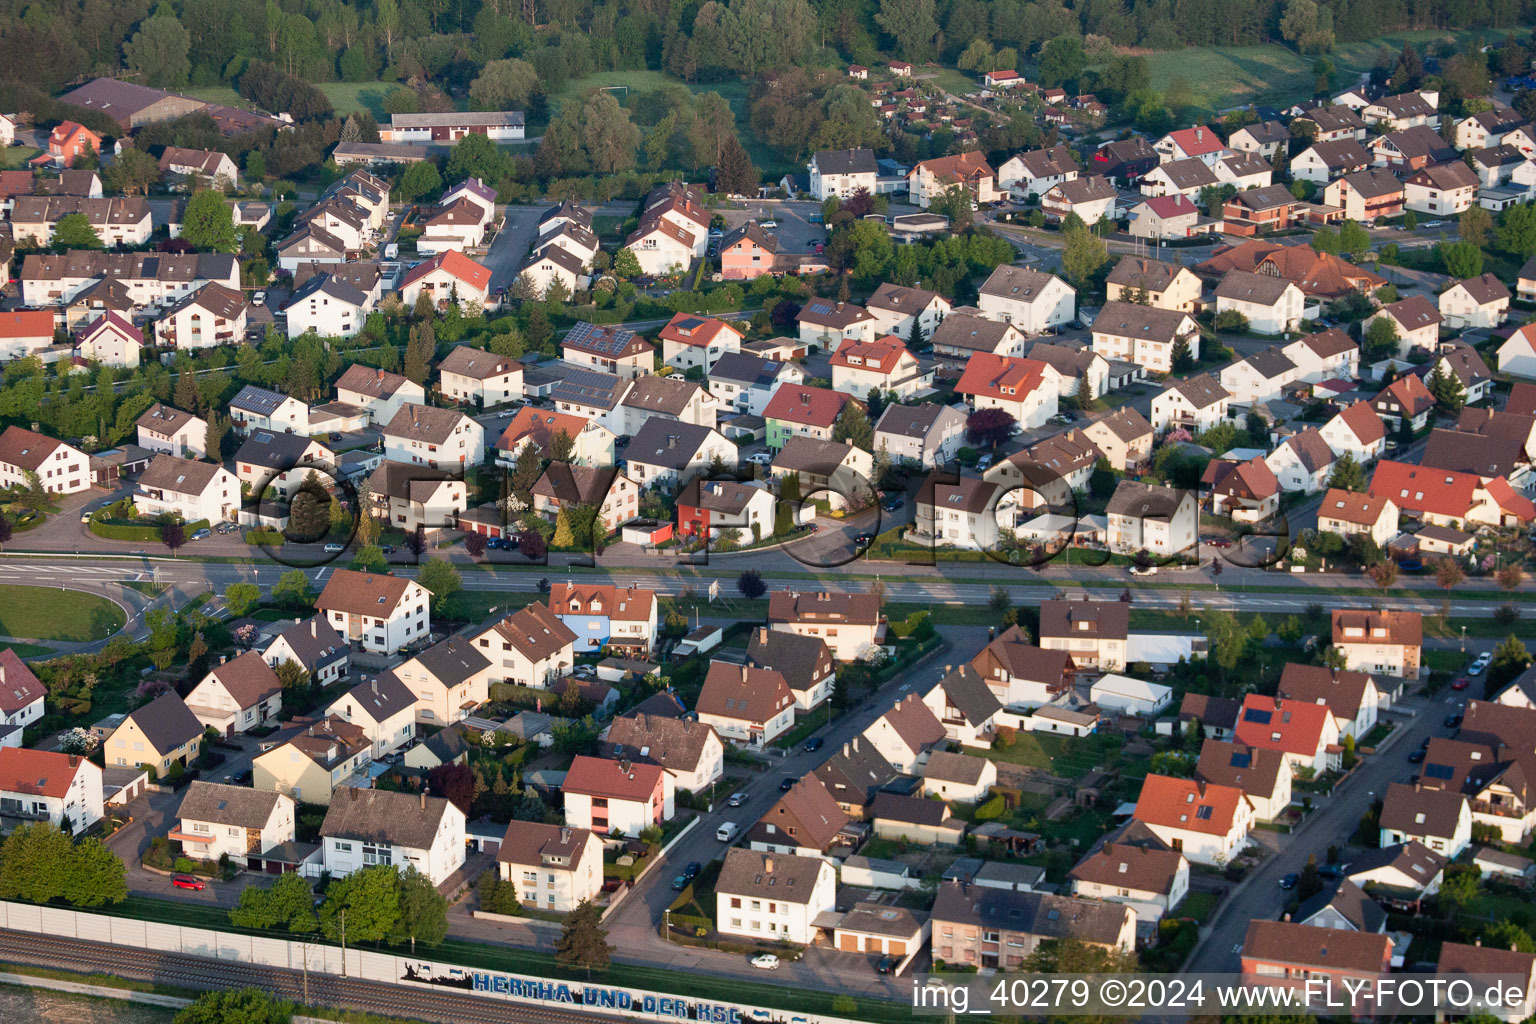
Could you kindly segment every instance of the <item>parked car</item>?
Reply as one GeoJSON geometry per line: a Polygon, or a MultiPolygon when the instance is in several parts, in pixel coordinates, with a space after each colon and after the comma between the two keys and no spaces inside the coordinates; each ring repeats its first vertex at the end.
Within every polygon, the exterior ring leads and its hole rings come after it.
{"type": "Polygon", "coordinates": [[[1223,549],[1232,548],[1233,542],[1227,538],[1211,538],[1209,539],[1203,539],[1201,543],[1212,548],[1223,549]]]}
{"type": "Polygon", "coordinates": [[[900,497],[896,497],[889,500],[882,505],[883,509],[888,512],[894,512],[904,507],[904,499],[900,497]]]}
{"type": "Polygon", "coordinates": [[[876,966],[877,972],[881,974],[889,974],[893,972],[900,961],[896,956],[886,955],[881,958],[876,966]]]}
{"type": "Polygon", "coordinates": [[[683,873],[690,881],[694,878],[698,876],[702,868],[701,864],[696,861],[689,861],[685,867],[683,873]]]}
{"type": "Polygon", "coordinates": [[[1157,566],[1153,565],[1144,566],[1134,565],[1129,568],[1130,575],[1142,577],[1157,575],[1157,566]]]}
{"type": "Polygon", "coordinates": [[[777,229],[778,225],[776,220],[770,219],[761,222],[760,227],[766,230],[771,231],[777,229]]]}
{"type": "Polygon", "coordinates": [[[680,874],[673,879],[671,888],[675,891],[683,891],[688,885],[691,879],[684,874],[680,874]]]}
{"type": "Polygon", "coordinates": [[[251,304],[255,306],[263,306],[266,300],[266,292],[259,290],[252,294],[251,299],[251,304]]]}
{"type": "Polygon", "coordinates": [[[1459,677],[1452,683],[1452,689],[1458,691],[1467,689],[1471,683],[1467,677],[1459,677]]]}
{"type": "Polygon", "coordinates": [[[792,789],[797,780],[793,777],[785,777],[781,782],[779,788],[781,792],[786,792],[792,789]]]}
{"type": "Polygon", "coordinates": [[[739,827],[737,823],[728,821],[722,824],[717,830],[716,836],[718,841],[730,843],[735,837],[739,831],[739,827]]]}
{"type": "Polygon", "coordinates": [[[1320,878],[1327,880],[1337,880],[1344,877],[1344,865],[1334,864],[1325,864],[1318,867],[1318,874],[1320,878]]]}
{"type": "Polygon", "coordinates": [[[1418,748],[1411,752],[1408,756],[1409,763],[1414,764],[1422,763],[1425,759],[1427,755],[1427,751],[1423,748],[1418,748]]]}
{"type": "Polygon", "coordinates": [[[746,791],[740,791],[731,795],[727,802],[729,807],[740,807],[746,802],[748,795],[746,791]]]}
{"type": "Polygon", "coordinates": [[[1492,659],[1491,653],[1485,652],[1479,654],[1469,667],[1467,671],[1470,675],[1475,676],[1480,675],[1488,667],[1492,659]]]}
{"type": "Polygon", "coordinates": [[[857,546],[866,546],[872,543],[875,538],[874,534],[864,530],[855,536],[854,541],[857,546]]]}
{"type": "Polygon", "coordinates": [[[808,752],[813,752],[820,749],[824,744],[825,741],[823,736],[812,736],[804,743],[804,750],[808,752]]]}
{"type": "Polygon", "coordinates": [[[747,456],[745,461],[754,465],[770,465],[773,460],[773,456],[767,452],[758,452],[747,456]]]}
{"type": "Polygon", "coordinates": [[[756,968],[770,970],[776,970],[779,966],[779,960],[777,956],[773,954],[762,954],[751,959],[750,964],[756,968]]]}
{"type": "Polygon", "coordinates": [[[1460,713],[1453,713],[1445,717],[1443,721],[1444,726],[1448,728],[1459,728],[1463,720],[1463,715],[1460,713]]]}
{"type": "Polygon", "coordinates": [[[172,885],[176,888],[199,891],[206,888],[206,883],[202,880],[194,876],[182,874],[177,874],[172,876],[172,885]]]}
{"type": "Polygon", "coordinates": [[[1299,882],[1300,878],[1299,873],[1291,872],[1283,876],[1279,881],[1280,888],[1284,890],[1293,890],[1299,882]]]}
{"type": "Polygon", "coordinates": [[[211,536],[211,530],[204,527],[193,532],[189,539],[195,541],[206,539],[211,536]]]}

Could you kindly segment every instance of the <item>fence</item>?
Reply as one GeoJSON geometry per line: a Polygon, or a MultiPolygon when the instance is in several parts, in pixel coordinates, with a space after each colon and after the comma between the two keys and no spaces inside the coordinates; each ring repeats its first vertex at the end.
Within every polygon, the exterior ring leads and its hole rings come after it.
{"type": "Polygon", "coordinates": [[[440,988],[466,994],[575,1012],[618,1013],[649,1020],[691,1020],[713,1024],[859,1024],[846,1018],[801,1013],[616,986],[568,982],[473,968],[427,959],[340,948],[320,943],[247,935],[0,900],[0,927],[23,932],[273,967],[338,975],[429,990],[440,988]]]}

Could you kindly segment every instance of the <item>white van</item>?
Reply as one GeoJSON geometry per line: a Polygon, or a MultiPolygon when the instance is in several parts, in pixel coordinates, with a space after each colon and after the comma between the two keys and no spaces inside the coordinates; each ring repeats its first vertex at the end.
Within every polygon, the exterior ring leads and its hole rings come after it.
{"type": "Polygon", "coordinates": [[[384,248],[384,258],[388,260],[394,260],[398,258],[399,252],[399,245],[396,243],[387,243],[384,248]]]}
{"type": "Polygon", "coordinates": [[[739,828],[737,824],[733,822],[726,822],[717,829],[716,837],[720,842],[729,842],[733,840],[739,832],[739,828]]]}

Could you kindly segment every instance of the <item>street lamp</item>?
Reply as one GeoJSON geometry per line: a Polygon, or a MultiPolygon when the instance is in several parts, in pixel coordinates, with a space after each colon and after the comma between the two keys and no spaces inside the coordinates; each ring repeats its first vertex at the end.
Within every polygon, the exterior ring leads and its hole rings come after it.
{"type": "Polygon", "coordinates": [[[1461,639],[1460,648],[1462,653],[1465,653],[1466,647],[1465,648],[1466,634],[1466,626],[1464,623],[1461,627],[1461,639]]]}

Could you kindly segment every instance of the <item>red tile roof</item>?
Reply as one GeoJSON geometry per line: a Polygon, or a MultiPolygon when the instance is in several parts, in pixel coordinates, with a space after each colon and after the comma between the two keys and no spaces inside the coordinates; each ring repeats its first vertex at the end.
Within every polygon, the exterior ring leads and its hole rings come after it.
{"type": "Polygon", "coordinates": [[[1020,402],[1043,384],[1046,364],[1034,359],[1001,356],[977,351],[969,360],[955,389],[958,394],[981,395],[1009,402],[1020,402]]]}
{"type": "Polygon", "coordinates": [[[636,762],[626,762],[579,755],[574,758],[562,786],[562,792],[583,794],[595,797],[642,802],[648,802],[656,791],[665,769],[658,765],[636,762]]]}
{"type": "Polygon", "coordinates": [[[677,313],[668,324],[664,326],[658,334],[658,339],[696,347],[706,347],[723,333],[733,334],[740,340],[741,334],[722,320],[688,313],[677,313]]]}
{"type": "Polygon", "coordinates": [[[64,796],[78,771],[81,758],[76,755],[22,748],[0,747],[0,792],[60,798],[64,796]]]}
{"type": "Polygon", "coordinates": [[[1240,805],[1247,798],[1240,789],[1222,785],[1201,783],[1194,780],[1153,774],[1149,774],[1144,779],[1134,815],[1134,819],[1148,824],[1225,836],[1232,827],[1240,805]]]}
{"type": "Polygon", "coordinates": [[[1380,497],[1390,498],[1401,510],[1414,513],[1428,513],[1460,519],[1473,507],[1480,479],[1477,475],[1448,470],[1434,469],[1384,459],[1377,464],[1370,483],[1369,492],[1380,497]]]}
{"type": "Polygon", "coordinates": [[[483,290],[488,287],[491,277],[491,270],[466,256],[458,250],[448,250],[423,263],[417,265],[407,274],[401,285],[402,289],[423,278],[434,271],[440,269],[474,289],[483,290]]]}
{"type": "Polygon", "coordinates": [[[1350,406],[1339,413],[1337,418],[1342,419],[1362,445],[1369,446],[1385,438],[1385,429],[1384,424],[1370,404],[1362,401],[1350,406]]]}
{"type": "Polygon", "coordinates": [[[1235,731],[1237,740],[1255,748],[1275,750],[1311,758],[1323,744],[1324,730],[1330,714],[1326,706],[1294,700],[1250,694],[1244,700],[1235,731]]]}
{"type": "Polygon", "coordinates": [[[18,310],[0,313],[0,338],[13,339],[52,338],[55,332],[53,312],[47,310],[33,311],[18,310]]]}
{"type": "Polygon", "coordinates": [[[764,411],[764,418],[820,427],[830,427],[835,423],[844,406],[850,400],[850,396],[832,390],[804,385],[785,384],[776,391],[764,411]]]}
{"type": "Polygon", "coordinates": [[[1226,148],[1226,145],[1216,133],[1208,127],[1197,126],[1172,132],[1168,135],[1187,156],[1197,156],[1217,152],[1226,148]]]}
{"type": "Polygon", "coordinates": [[[830,365],[881,373],[888,375],[896,370],[907,351],[904,342],[893,334],[867,343],[849,339],[831,356],[830,365]]]}
{"type": "Polygon", "coordinates": [[[1145,201],[1145,205],[1161,218],[1169,218],[1177,216],[1193,214],[1198,215],[1198,209],[1186,195],[1180,194],[1150,198],[1145,201]]]}

